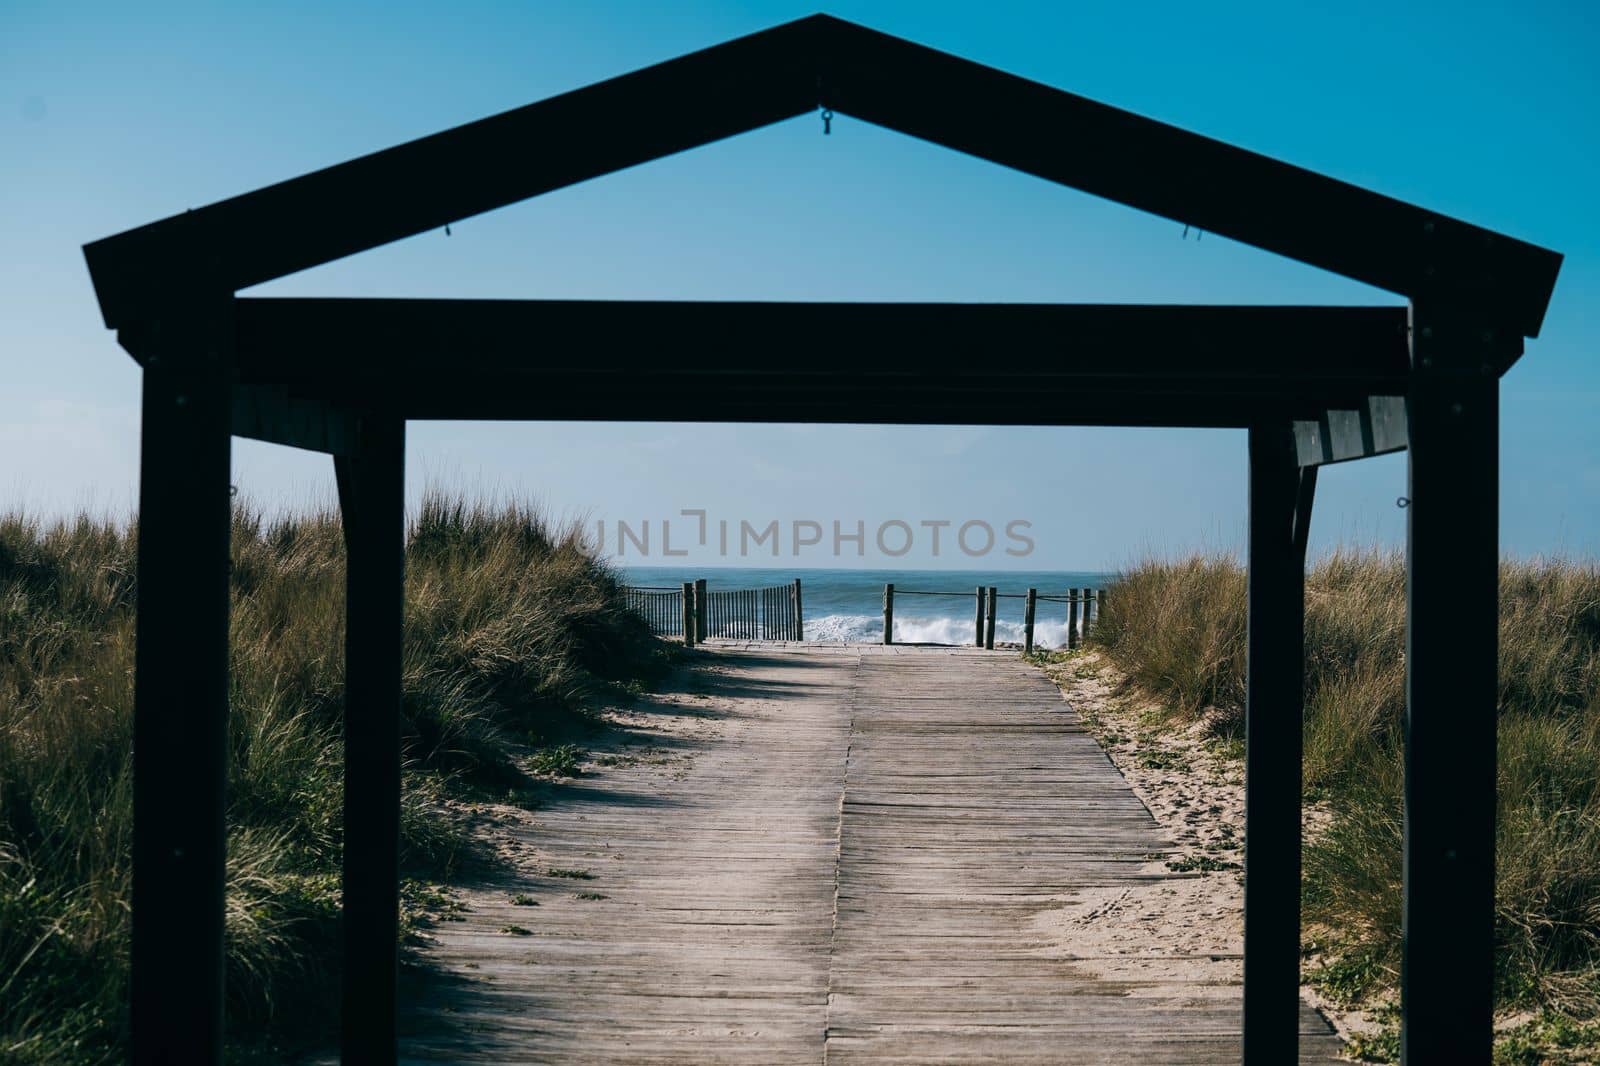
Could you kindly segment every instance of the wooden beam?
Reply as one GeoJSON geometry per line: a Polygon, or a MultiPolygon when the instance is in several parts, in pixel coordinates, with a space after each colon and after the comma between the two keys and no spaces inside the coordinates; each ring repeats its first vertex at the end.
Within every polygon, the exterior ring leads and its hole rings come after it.
{"type": "Polygon", "coordinates": [[[1301,802],[1303,647],[1303,560],[1293,535],[1300,479],[1285,426],[1273,423],[1252,427],[1249,436],[1249,526],[1246,727],[1246,797],[1243,1036],[1244,1066],[1274,1066],[1298,1061],[1299,1014],[1301,802]]]}
{"type": "Polygon", "coordinates": [[[108,327],[133,324],[199,265],[208,281],[228,293],[417,234],[559,188],[764,126],[815,108],[817,101],[815,42],[817,20],[803,19],[205,206],[89,244],[84,251],[108,327]]]}
{"type": "Polygon", "coordinates": [[[1318,475],[1318,466],[1300,467],[1298,473],[1296,498],[1292,526],[1292,542],[1303,569],[1306,561],[1311,521],[1318,475]]]}
{"type": "Polygon", "coordinates": [[[232,391],[232,428],[234,435],[339,456],[354,455],[357,437],[356,418],[350,411],[334,406],[325,401],[296,395],[286,387],[270,385],[236,385],[232,391]]]}
{"type": "Polygon", "coordinates": [[[922,374],[930,369],[966,372],[979,379],[1064,376],[1109,381],[1233,381],[1341,383],[1362,388],[1381,381],[1402,391],[1409,358],[1406,309],[1397,307],[731,302],[676,301],[264,299],[236,300],[240,381],[279,384],[366,380],[373,376],[555,372],[785,373],[922,374]],[[1005,356],[973,367],[973,355],[1004,352],[1005,356]]]}
{"type": "Polygon", "coordinates": [[[347,551],[347,587],[343,869],[342,1062],[382,1065],[396,1060],[399,845],[401,789],[400,731],[404,592],[404,422],[394,416],[363,414],[352,455],[335,457],[347,551]]]}
{"type": "MultiPolygon", "coordinates": [[[[236,301],[241,381],[324,395],[338,407],[382,399],[413,418],[658,419],[673,408],[697,410],[719,421],[859,421],[1034,424],[1246,425],[1264,410],[1316,414],[1335,402],[1357,403],[1375,391],[1402,391],[1409,369],[1404,308],[1206,307],[1099,305],[722,303],[635,301],[430,301],[247,299],[236,301]],[[972,359],[974,353],[1003,353],[1005,358],[972,359]]],[[[141,351],[136,331],[122,331],[131,351],[141,351]]]]}
{"type": "Polygon", "coordinates": [[[1494,933],[1498,667],[1498,381],[1483,371],[1480,354],[1450,341],[1449,319],[1418,311],[1416,373],[1409,395],[1407,690],[1401,993],[1403,1063],[1489,1064],[1493,1045],[1494,933]]]}
{"type": "Polygon", "coordinates": [[[226,376],[212,367],[191,368],[173,351],[160,367],[144,370],[138,543],[138,595],[135,676],[130,1013],[132,1063],[219,1063],[222,1057],[224,974],[223,946],[228,697],[230,398],[226,376]]]}
{"type": "Polygon", "coordinates": [[[827,18],[822,102],[833,110],[1260,248],[1400,294],[1474,301],[1485,318],[1502,321],[1527,336],[1537,335],[1563,257],[1556,253],[1311,171],[848,22],[827,18]]]}

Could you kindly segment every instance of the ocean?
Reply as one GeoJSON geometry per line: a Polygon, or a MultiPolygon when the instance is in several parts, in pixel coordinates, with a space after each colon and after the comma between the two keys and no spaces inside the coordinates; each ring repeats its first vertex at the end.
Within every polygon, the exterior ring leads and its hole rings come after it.
{"type": "MultiPolygon", "coordinates": [[[[996,642],[1023,642],[1024,593],[1031,586],[1042,595],[1064,595],[1069,588],[1103,588],[1110,575],[1094,572],[1061,571],[905,570],[782,568],[701,568],[650,566],[620,566],[626,583],[647,586],[675,586],[704,577],[710,590],[754,588],[783,585],[801,578],[805,635],[808,640],[880,642],[883,635],[882,603],[885,583],[896,584],[894,639],[903,643],[972,644],[974,639],[975,587],[996,586],[999,592],[995,632],[996,642]],[[912,592],[954,593],[948,596],[901,595],[912,592]]],[[[1046,648],[1066,645],[1066,603],[1038,602],[1035,619],[1035,644],[1046,648]]]]}

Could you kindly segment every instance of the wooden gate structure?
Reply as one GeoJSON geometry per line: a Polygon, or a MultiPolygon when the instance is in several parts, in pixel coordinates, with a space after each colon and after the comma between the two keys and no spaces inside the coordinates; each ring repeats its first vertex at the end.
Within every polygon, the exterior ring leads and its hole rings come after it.
{"type": "Polygon", "coordinates": [[[1491,1050],[1496,749],[1498,381],[1539,330],[1561,261],[1559,254],[1272,159],[831,17],[816,15],[109,237],[84,248],[105,323],[143,369],[136,704],[131,1029],[135,1062],[218,1062],[222,1046],[230,439],[235,434],[333,454],[349,546],[345,798],[343,1050],[346,1062],[394,1062],[404,433],[406,419],[651,420],[682,410],[723,422],[1202,426],[1249,430],[1249,604],[1244,1061],[1295,1062],[1298,1004],[1303,571],[1307,523],[1320,464],[1409,449],[1402,1039],[1406,1063],[1488,1063],[1491,1050]],[[236,298],[236,291],[526,198],[819,109],[861,119],[1338,273],[1406,297],[1407,307],[638,302],[236,298]]]}

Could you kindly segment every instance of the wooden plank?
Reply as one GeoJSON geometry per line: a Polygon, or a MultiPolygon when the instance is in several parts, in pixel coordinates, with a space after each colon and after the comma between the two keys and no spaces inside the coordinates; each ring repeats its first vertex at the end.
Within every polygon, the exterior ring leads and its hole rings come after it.
{"type": "Polygon", "coordinates": [[[1300,940],[1304,559],[1296,544],[1295,523],[1300,478],[1286,426],[1276,422],[1249,430],[1249,511],[1245,801],[1244,1066],[1266,1066],[1294,1060],[1298,1038],[1300,940]]]}
{"type": "Polygon", "coordinates": [[[1407,422],[1405,396],[1370,396],[1357,408],[1325,410],[1315,419],[1299,419],[1291,423],[1299,466],[1308,467],[1368,457],[1403,450],[1407,445],[1407,422]]]}
{"type": "Polygon", "coordinates": [[[396,1060],[401,770],[400,722],[402,693],[405,525],[405,427],[401,419],[368,413],[360,418],[355,455],[336,458],[347,554],[346,659],[344,758],[342,1045],[344,1062],[387,1064],[396,1060]]]}
{"type": "MultiPolygon", "coordinates": [[[[633,759],[553,787],[548,802],[531,815],[495,808],[496,835],[520,871],[467,890],[468,910],[434,929],[436,979],[419,981],[405,1017],[404,1061],[656,1063],[970,1063],[1237,1062],[1240,1050],[1238,981],[1196,983],[1153,954],[1125,960],[1133,975],[1112,983],[1096,977],[1088,960],[1041,942],[1035,920],[1089,892],[1178,882],[1162,863],[1174,848],[1050,682],[1022,660],[963,649],[871,645],[783,646],[711,640],[712,667],[685,680],[694,697],[670,694],[618,719],[629,741],[619,752],[671,753],[664,767],[633,759]],[[584,881],[552,876],[550,870],[586,871],[584,881]]],[[[1339,1042],[1310,1010],[1304,1011],[1302,1063],[1334,1063],[1339,1042]]]]}
{"type": "Polygon", "coordinates": [[[226,377],[211,368],[189,369],[168,364],[143,371],[133,756],[134,794],[130,993],[131,1061],[137,1064],[221,1062],[224,989],[223,937],[228,704],[230,399],[226,377]]]}

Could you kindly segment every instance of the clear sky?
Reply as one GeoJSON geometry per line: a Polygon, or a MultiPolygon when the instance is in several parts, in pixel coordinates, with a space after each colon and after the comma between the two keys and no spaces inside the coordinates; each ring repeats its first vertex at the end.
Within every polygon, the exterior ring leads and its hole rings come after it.
{"type": "MultiPolygon", "coordinates": [[[[136,497],[138,371],[100,322],[79,248],[85,241],[816,11],[776,2],[174,5],[7,2],[0,11],[0,486],[4,504],[52,515],[84,506],[126,514],[136,497]]],[[[828,12],[1317,170],[1564,252],[1567,258],[1542,335],[1503,382],[1502,540],[1514,554],[1600,552],[1600,10],[1590,3],[1086,4],[841,3],[828,12]]],[[[812,115],[553,194],[259,288],[276,295],[1398,303],[1394,296],[1170,223],[842,117],[826,138],[812,115]]],[[[773,564],[765,546],[738,558],[738,523],[782,522],[781,565],[832,565],[831,522],[867,529],[866,558],[845,541],[843,564],[1111,568],[1143,552],[1242,544],[1245,440],[1239,431],[421,423],[410,432],[411,484],[536,499],[557,514],[606,520],[612,549],[617,519],[652,525],[652,562],[717,563],[716,520],[733,523],[729,563],[773,564]],[[990,522],[1000,541],[988,558],[932,553],[928,522],[990,522]],[[890,559],[879,553],[872,532],[897,519],[914,532],[912,551],[890,559]],[[794,520],[822,525],[822,546],[791,555],[794,520]],[[1025,521],[1032,554],[1006,558],[1005,525],[1025,521]],[[687,559],[660,556],[660,520],[673,519],[673,547],[691,546],[687,559]],[[701,550],[683,509],[706,509],[713,531],[701,550]]],[[[1390,457],[1327,469],[1322,480],[1312,546],[1400,542],[1404,458],[1390,457]]],[[[238,441],[234,478],[246,496],[271,509],[331,501],[331,465],[325,457],[238,441]]]]}

